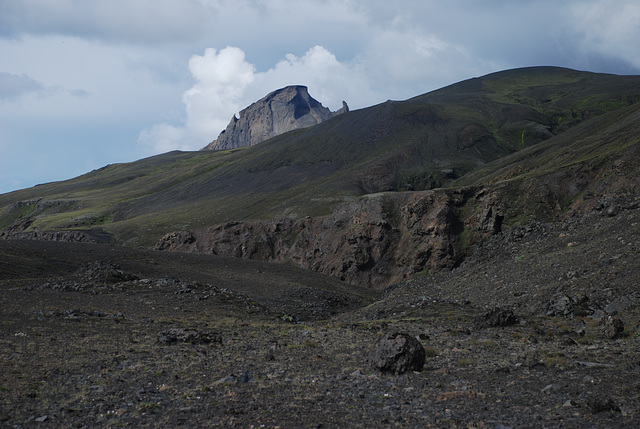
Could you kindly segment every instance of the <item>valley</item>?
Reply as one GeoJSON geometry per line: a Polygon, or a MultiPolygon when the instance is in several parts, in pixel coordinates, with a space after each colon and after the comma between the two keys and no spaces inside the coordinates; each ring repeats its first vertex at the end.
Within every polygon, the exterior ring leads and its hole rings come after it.
{"type": "MultiPolygon", "coordinates": [[[[402,101],[391,101],[355,111],[325,112],[321,123],[283,133],[247,147],[191,152],[170,152],[130,163],[109,165],[79,177],[0,195],[0,426],[5,427],[337,427],[565,428],[636,427],[640,424],[640,290],[640,78],[581,72],[549,66],[501,71],[402,101]],[[372,350],[379,340],[396,331],[417,339],[427,358],[421,368],[393,375],[374,366],[372,350]]],[[[288,118],[276,108],[269,116],[288,118]]]]}

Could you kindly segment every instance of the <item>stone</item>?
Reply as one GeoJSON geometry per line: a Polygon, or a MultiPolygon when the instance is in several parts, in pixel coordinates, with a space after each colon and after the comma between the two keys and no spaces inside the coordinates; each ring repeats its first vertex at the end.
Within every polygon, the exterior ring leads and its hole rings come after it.
{"type": "Polygon", "coordinates": [[[567,317],[570,318],[577,316],[586,316],[593,313],[595,309],[590,307],[589,302],[589,297],[583,295],[571,296],[563,295],[555,299],[551,300],[547,305],[547,316],[567,317]]]}
{"type": "Polygon", "coordinates": [[[253,372],[251,371],[247,371],[243,373],[237,378],[237,383],[241,384],[246,383],[253,381],[253,372]]]}
{"type": "Polygon", "coordinates": [[[601,328],[602,335],[606,338],[610,339],[614,339],[619,337],[624,330],[624,324],[622,320],[618,318],[611,316],[607,316],[603,321],[601,328]]]}
{"type": "Polygon", "coordinates": [[[587,408],[594,414],[602,412],[611,411],[620,411],[619,407],[610,397],[604,396],[596,395],[589,397],[586,401],[587,408]]]}
{"type": "Polygon", "coordinates": [[[638,304],[640,294],[636,293],[632,293],[632,294],[619,297],[614,300],[610,303],[604,308],[604,313],[612,315],[625,310],[628,308],[638,304]]]}
{"type": "Polygon", "coordinates": [[[383,372],[392,373],[398,375],[410,371],[418,371],[422,369],[426,359],[426,353],[423,347],[417,339],[405,333],[394,332],[387,334],[378,340],[369,353],[369,359],[373,367],[383,372]]]}
{"type": "Polygon", "coordinates": [[[268,139],[292,130],[313,126],[335,116],[350,111],[344,100],[342,108],[335,112],[331,111],[309,95],[306,86],[296,85],[298,86],[288,86],[272,92],[260,100],[243,109],[238,115],[234,115],[225,130],[220,133],[218,138],[205,147],[204,150],[224,150],[256,145],[268,139]]]}
{"type": "Polygon", "coordinates": [[[514,325],[519,323],[519,319],[512,310],[505,309],[499,308],[495,308],[481,316],[478,322],[478,326],[481,328],[492,327],[504,327],[514,325]]]}
{"type": "Polygon", "coordinates": [[[195,344],[222,343],[221,337],[213,333],[202,334],[197,331],[192,329],[175,328],[171,328],[158,333],[157,340],[160,344],[168,345],[180,342],[195,344]]]}

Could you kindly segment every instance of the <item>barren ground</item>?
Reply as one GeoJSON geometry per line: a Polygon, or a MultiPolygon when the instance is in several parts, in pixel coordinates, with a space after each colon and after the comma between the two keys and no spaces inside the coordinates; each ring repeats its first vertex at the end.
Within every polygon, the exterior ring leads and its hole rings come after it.
{"type": "Polygon", "coordinates": [[[533,428],[638,427],[640,423],[640,315],[638,283],[640,276],[640,211],[627,210],[610,217],[594,214],[556,224],[531,224],[495,236],[456,270],[430,277],[417,277],[381,295],[288,266],[199,255],[152,252],[99,245],[26,241],[0,241],[0,426],[7,427],[425,427],[533,428]],[[377,338],[390,331],[403,331],[420,338],[429,359],[421,371],[400,375],[381,374],[367,362],[367,353],[377,338]],[[481,327],[481,315],[496,307],[513,310],[521,321],[513,326],[481,327]],[[194,330],[201,336],[192,342],[162,343],[158,334],[172,328],[194,330]],[[625,329],[613,339],[601,331],[609,315],[623,320],[625,329]]]}

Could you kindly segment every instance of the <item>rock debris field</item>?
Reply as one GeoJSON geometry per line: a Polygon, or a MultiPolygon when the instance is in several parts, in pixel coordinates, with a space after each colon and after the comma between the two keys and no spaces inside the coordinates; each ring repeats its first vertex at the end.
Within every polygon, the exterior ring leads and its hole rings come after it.
{"type": "Polygon", "coordinates": [[[416,276],[381,293],[350,285],[290,266],[202,255],[157,252],[90,244],[0,240],[0,427],[52,427],[232,427],[331,428],[336,427],[569,428],[640,427],[640,257],[640,214],[637,208],[612,214],[597,212],[551,224],[533,223],[509,229],[486,240],[459,268],[430,276],[416,276]],[[406,351],[420,354],[393,366],[394,353],[406,351]]]}

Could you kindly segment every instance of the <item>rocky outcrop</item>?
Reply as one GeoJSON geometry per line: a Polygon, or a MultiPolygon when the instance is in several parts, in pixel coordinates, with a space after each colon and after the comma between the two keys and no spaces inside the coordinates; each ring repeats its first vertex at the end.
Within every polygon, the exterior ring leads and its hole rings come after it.
{"type": "MultiPolygon", "coordinates": [[[[330,216],[298,219],[285,218],[266,222],[230,222],[206,229],[173,232],[165,235],[156,245],[157,250],[209,253],[227,256],[293,263],[304,268],[330,275],[353,284],[360,284],[379,289],[404,279],[420,271],[432,272],[455,267],[465,255],[461,240],[463,224],[459,216],[468,199],[478,192],[473,189],[459,190],[371,195],[337,208],[330,216]]],[[[496,206],[492,211],[494,217],[500,217],[496,206]]],[[[483,219],[490,215],[483,211],[483,219]]]]}
{"type": "Polygon", "coordinates": [[[109,243],[113,241],[113,236],[99,227],[95,227],[89,230],[75,230],[53,231],[46,231],[36,230],[9,232],[4,232],[0,233],[0,239],[15,240],[30,240],[51,241],[74,242],[99,243],[109,243]]]}
{"type": "Polygon", "coordinates": [[[350,110],[343,100],[343,107],[336,112],[332,112],[308,94],[307,86],[297,86],[289,86],[275,91],[241,111],[238,116],[234,115],[225,130],[221,132],[217,139],[206,146],[203,150],[224,150],[255,145],[273,137],[295,129],[304,128],[318,124],[332,117],[350,110]]]}

